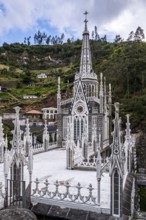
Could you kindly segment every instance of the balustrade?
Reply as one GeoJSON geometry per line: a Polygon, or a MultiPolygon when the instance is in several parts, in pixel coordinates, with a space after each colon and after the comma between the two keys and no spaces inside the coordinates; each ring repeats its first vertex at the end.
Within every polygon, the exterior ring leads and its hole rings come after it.
{"type": "Polygon", "coordinates": [[[55,199],[57,200],[73,202],[77,203],[84,204],[96,205],[96,196],[97,192],[96,191],[92,186],[90,183],[88,187],[82,187],[80,183],[79,182],[76,186],[72,186],[69,182],[64,182],[64,184],[61,180],[61,182],[57,181],[53,184],[50,184],[47,179],[42,186],[38,179],[36,179],[35,184],[35,189],[33,189],[32,197],[39,197],[43,198],[43,197],[51,199],[55,199]]]}

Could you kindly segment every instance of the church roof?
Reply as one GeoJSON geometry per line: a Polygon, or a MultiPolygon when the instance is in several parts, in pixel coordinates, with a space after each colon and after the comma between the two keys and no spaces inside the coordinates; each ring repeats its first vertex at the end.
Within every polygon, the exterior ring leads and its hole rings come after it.
{"type": "Polygon", "coordinates": [[[36,110],[31,110],[27,112],[25,113],[27,114],[44,114],[40,111],[36,110]]]}

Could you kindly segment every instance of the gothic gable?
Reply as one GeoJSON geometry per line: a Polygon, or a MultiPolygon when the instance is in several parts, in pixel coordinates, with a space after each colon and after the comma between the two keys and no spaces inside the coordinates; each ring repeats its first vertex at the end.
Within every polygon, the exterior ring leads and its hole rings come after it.
{"type": "Polygon", "coordinates": [[[89,111],[88,110],[87,102],[86,99],[83,88],[81,80],[79,80],[78,84],[76,88],[77,88],[74,99],[73,104],[72,110],[71,113],[73,114],[77,114],[84,113],[88,114],[89,111]]]}

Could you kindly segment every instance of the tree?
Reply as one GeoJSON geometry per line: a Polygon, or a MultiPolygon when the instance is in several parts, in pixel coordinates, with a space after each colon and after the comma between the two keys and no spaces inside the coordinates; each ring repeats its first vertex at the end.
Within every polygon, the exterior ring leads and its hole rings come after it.
{"type": "Polygon", "coordinates": [[[30,72],[28,71],[27,70],[24,74],[23,79],[24,80],[22,80],[24,84],[28,84],[32,82],[32,77],[30,72]]]}
{"type": "Polygon", "coordinates": [[[68,45],[69,44],[71,43],[71,39],[69,37],[67,40],[68,45]]]}
{"type": "Polygon", "coordinates": [[[62,33],[61,36],[61,44],[62,44],[65,37],[64,33],[62,33]]]}
{"type": "Polygon", "coordinates": [[[38,43],[37,42],[37,34],[35,32],[34,39],[34,44],[38,43]]]}
{"type": "Polygon", "coordinates": [[[30,41],[31,37],[30,35],[27,39],[27,45],[30,46],[30,41]]]}
{"type": "Polygon", "coordinates": [[[101,39],[101,41],[106,42],[107,42],[107,36],[105,34],[101,39]]]}
{"type": "Polygon", "coordinates": [[[129,34],[129,38],[128,36],[127,41],[132,41],[134,38],[134,32],[132,30],[129,34]]]}
{"type": "Polygon", "coordinates": [[[119,43],[123,41],[120,35],[116,35],[114,41],[115,43],[119,43]]]}
{"type": "Polygon", "coordinates": [[[92,39],[94,39],[94,29],[92,32],[92,39]]]}
{"type": "Polygon", "coordinates": [[[71,42],[74,42],[74,37],[72,35],[71,42]]]}
{"type": "Polygon", "coordinates": [[[51,39],[51,44],[54,45],[55,44],[55,40],[54,35],[51,39]]]}
{"type": "Polygon", "coordinates": [[[49,35],[46,39],[46,43],[48,46],[51,42],[51,35],[49,35]]]}
{"type": "Polygon", "coordinates": [[[36,33],[35,32],[34,38],[34,42],[38,44],[39,45],[41,45],[46,41],[47,37],[46,33],[45,32],[41,33],[40,30],[36,33]]]}
{"type": "Polygon", "coordinates": [[[139,26],[136,30],[134,36],[134,40],[137,41],[143,41],[141,40],[145,39],[144,30],[139,26]]]}
{"type": "Polygon", "coordinates": [[[26,44],[26,36],[24,39],[24,44],[26,44]]]}
{"type": "Polygon", "coordinates": [[[100,40],[100,37],[97,31],[97,26],[94,27],[95,31],[95,40],[100,40]]]}

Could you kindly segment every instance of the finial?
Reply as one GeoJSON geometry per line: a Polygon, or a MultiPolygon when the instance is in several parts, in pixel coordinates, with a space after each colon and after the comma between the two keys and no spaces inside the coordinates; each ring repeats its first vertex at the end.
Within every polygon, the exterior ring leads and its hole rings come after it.
{"type": "Polygon", "coordinates": [[[103,96],[103,75],[104,74],[100,73],[100,96],[103,96]]]}
{"type": "Polygon", "coordinates": [[[100,75],[100,79],[102,83],[102,81],[103,75],[101,71],[100,75]]]}
{"type": "Polygon", "coordinates": [[[109,95],[111,98],[111,84],[109,84],[109,95]]]}
{"type": "Polygon", "coordinates": [[[28,117],[26,120],[26,135],[29,136],[30,134],[29,121],[28,117]]]}
{"type": "Polygon", "coordinates": [[[48,126],[46,118],[44,121],[44,134],[48,134],[48,126]]]}
{"type": "Polygon", "coordinates": [[[0,138],[2,142],[4,136],[3,129],[2,117],[0,115],[0,138]]]}
{"type": "Polygon", "coordinates": [[[106,77],[104,77],[104,110],[106,113],[107,109],[107,99],[106,86],[106,77]]]}
{"type": "Polygon", "coordinates": [[[58,94],[60,97],[60,77],[58,77],[58,94]]]}
{"type": "Polygon", "coordinates": [[[120,104],[121,103],[117,102],[114,104],[115,108],[115,113],[119,114],[119,110],[120,104]]]}
{"type": "Polygon", "coordinates": [[[111,106],[112,102],[112,98],[111,89],[111,84],[109,84],[109,91],[108,98],[108,102],[111,106]]]}
{"type": "Polygon", "coordinates": [[[60,86],[60,77],[58,77],[58,83],[60,86]]]}
{"type": "Polygon", "coordinates": [[[8,147],[8,139],[6,134],[5,143],[5,148],[7,151],[8,147]]]}
{"type": "Polygon", "coordinates": [[[87,31],[87,22],[88,22],[87,18],[88,12],[86,10],[84,13],[85,17],[85,21],[84,19],[85,25],[85,31],[87,31]]]}
{"type": "Polygon", "coordinates": [[[130,136],[131,129],[130,128],[130,124],[129,117],[130,117],[128,113],[126,116],[127,117],[126,130],[126,139],[129,140],[130,136]]]}
{"type": "Polygon", "coordinates": [[[86,22],[87,21],[87,17],[88,13],[86,10],[84,13],[85,17],[86,22]]]}
{"type": "Polygon", "coordinates": [[[16,112],[16,115],[19,115],[19,112],[21,108],[18,106],[14,107],[14,108],[16,112]]]}

